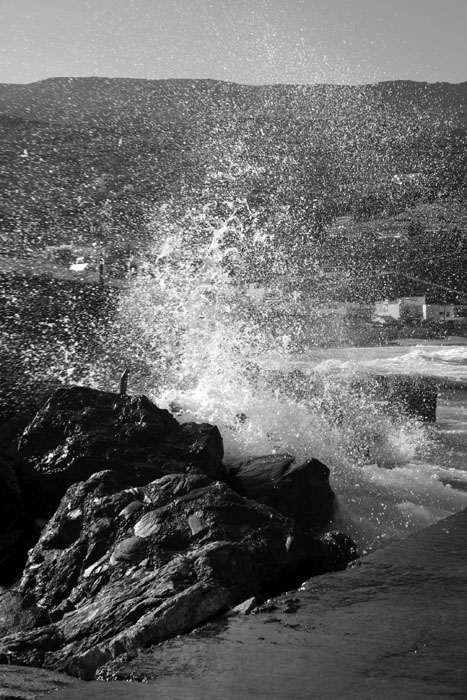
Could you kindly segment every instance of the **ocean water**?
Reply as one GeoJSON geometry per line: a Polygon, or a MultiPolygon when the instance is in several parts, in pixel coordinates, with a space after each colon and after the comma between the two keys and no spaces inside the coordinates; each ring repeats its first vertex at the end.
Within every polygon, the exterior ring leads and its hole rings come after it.
{"type": "MultiPolygon", "coordinates": [[[[131,366],[130,393],[145,393],[160,406],[176,411],[178,420],[217,424],[224,439],[225,461],[242,457],[286,452],[301,460],[317,457],[331,469],[331,483],[340,505],[333,527],[349,532],[363,554],[407,535],[467,506],[466,430],[467,346],[460,338],[432,345],[426,343],[366,348],[312,348],[301,354],[290,352],[290,317],[285,313],[273,332],[266,316],[246,298],[244,289],[229,272],[232,257],[242,259],[239,251],[224,241],[232,222],[207,231],[172,225],[159,226],[144,271],[136,277],[122,298],[111,338],[114,344],[104,356],[104,366],[117,346],[121,365],[131,366]],[[439,387],[438,418],[435,426],[393,411],[368,396],[354,394],[351,383],[370,373],[431,377],[439,387]],[[298,392],[284,390],[283,379],[294,375],[304,378],[298,392]]],[[[109,388],[105,374],[97,364],[87,376],[87,382],[101,388],[109,388]]],[[[190,213],[190,226],[198,220],[190,213]]]]}
{"type": "Polygon", "coordinates": [[[364,553],[429,525],[467,506],[467,345],[441,345],[423,343],[398,346],[312,350],[300,356],[291,356],[286,364],[288,368],[314,373],[325,373],[328,377],[359,376],[363,373],[399,374],[432,378],[438,384],[437,424],[424,424],[401,417],[399,421],[369,416],[374,406],[360,406],[362,413],[356,420],[358,425],[365,421],[359,439],[365,441],[374,439],[383,446],[373,462],[371,453],[362,460],[353,460],[344,464],[337,458],[333,469],[331,456],[331,479],[341,505],[343,528],[353,535],[364,553]]]}
{"type": "MultiPolygon", "coordinates": [[[[224,374],[214,373],[214,383],[206,379],[189,390],[177,393],[177,399],[185,408],[180,417],[217,423],[223,435],[227,460],[243,456],[287,452],[302,460],[312,457],[320,458],[331,470],[331,483],[339,502],[338,516],[332,526],[344,530],[354,538],[362,555],[429,525],[467,506],[467,346],[420,345],[416,346],[328,349],[311,349],[306,354],[264,353],[255,357],[266,374],[271,371],[285,375],[296,370],[308,375],[321,386],[333,405],[339,407],[340,420],[336,422],[323,408],[321,401],[297,400],[274,387],[238,374],[237,368],[231,377],[224,366],[224,374]],[[431,377],[438,385],[437,423],[428,424],[402,414],[387,413],[385,406],[366,397],[354,396],[348,389],[351,380],[372,373],[431,377]],[[240,424],[234,417],[241,413],[244,419],[240,424]],[[228,382],[221,382],[226,373],[228,382]]],[[[152,396],[157,402],[168,406],[175,393],[170,389],[167,396],[152,396]]]]}
{"type": "MultiPolygon", "coordinates": [[[[340,526],[355,537],[362,552],[379,550],[467,506],[467,346],[431,346],[309,350],[305,355],[265,355],[262,362],[270,368],[324,373],[331,384],[340,376],[352,376],[371,371],[431,376],[439,380],[440,388],[436,424],[429,425],[405,419],[395,420],[374,416],[374,406],[362,406],[365,422],[375,420],[376,426],[361,425],[358,440],[384,439],[380,451],[381,463],[346,453],[350,445],[350,436],[341,437],[339,449],[331,443],[327,448],[332,483],[340,503],[340,526]]],[[[332,659],[332,668],[316,675],[333,688],[332,677],[341,697],[347,697],[344,680],[346,673],[353,683],[369,674],[364,663],[379,664],[379,647],[392,649],[391,686],[398,681],[400,664],[421,683],[415,661],[395,652],[404,641],[399,623],[394,623],[395,607],[411,576],[406,562],[401,571],[392,574],[395,593],[388,590],[388,580],[376,578],[356,598],[370,606],[356,610],[348,603],[334,611],[329,623],[332,627],[300,637],[298,630],[301,624],[308,624],[300,611],[283,625],[268,624],[261,627],[261,621],[237,618],[204,635],[181,637],[142,657],[135,667],[157,679],[151,683],[92,682],[50,693],[50,700],[86,700],[180,698],[216,697],[219,688],[225,697],[242,698],[251,684],[258,688],[257,674],[275,677],[288,648],[295,650],[287,656],[289,666],[277,678],[277,697],[283,698],[292,684],[297,697],[322,697],[307,685],[314,666],[305,665],[301,644],[315,644],[316,650],[307,653],[311,660],[322,657],[325,665],[332,659]],[[386,634],[384,639],[373,638],[367,629],[359,631],[359,616],[376,615],[386,634]],[[334,673],[335,653],[343,652],[343,672],[334,673]],[[358,639],[358,652],[347,648],[353,634],[358,639]],[[246,662],[245,679],[242,685],[242,667],[246,662]],[[390,595],[395,596],[392,609],[390,595]]],[[[434,631],[430,605],[404,623],[404,635],[418,640],[420,634],[436,656],[422,672],[427,687],[436,680],[436,688],[441,688],[442,650],[436,639],[441,631],[448,649],[451,643],[449,629],[434,631]]],[[[282,440],[276,449],[291,448],[326,450],[326,443],[312,435],[300,435],[287,426],[282,435],[269,435],[270,445],[282,440]]],[[[322,588],[323,605],[341,605],[346,584],[337,582],[335,599],[330,581],[322,588]]],[[[287,401],[281,414],[285,426],[303,418],[303,408],[287,401]]],[[[236,429],[231,427],[232,436],[227,441],[227,456],[241,452],[236,429]]],[[[424,556],[434,557],[443,568],[444,552],[436,552],[430,540],[424,543],[424,556]]],[[[401,697],[424,697],[426,692],[409,685],[401,697]]],[[[382,697],[393,697],[392,692],[376,678],[374,687],[382,697]]],[[[306,600],[319,607],[320,596],[313,603],[314,584],[304,586],[306,600]]],[[[417,570],[417,549],[414,543],[406,557],[417,570]]],[[[251,434],[243,438],[251,450],[251,434]]],[[[439,574],[435,573],[433,586],[439,586],[439,574]]],[[[349,601],[356,595],[349,587],[349,601]]],[[[309,422],[316,429],[316,418],[309,422]]],[[[443,614],[437,601],[438,616],[443,614]]],[[[258,427],[254,433],[263,436],[258,427]]],[[[459,554],[453,542],[451,549],[459,554]]]]}
{"type": "MultiPolygon", "coordinates": [[[[239,457],[288,452],[300,460],[316,457],[330,467],[330,481],[339,503],[332,529],[341,529],[353,537],[362,555],[378,550],[467,507],[467,345],[427,344],[364,348],[313,348],[302,354],[291,354],[286,317],[283,332],[272,333],[226,269],[225,258],[236,253],[222,248],[223,226],[209,235],[207,243],[189,241],[191,233],[169,227],[148,257],[147,272],[137,276],[122,296],[119,310],[101,358],[84,373],[84,383],[105,389],[116,387],[107,369],[113,365],[131,368],[129,393],[145,393],[160,406],[176,411],[178,420],[216,423],[224,439],[225,462],[239,457]],[[396,411],[388,411],[384,403],[349,390],[353,381],[369,373],[388,373],[431,377],[439,384],[438,421],[430,425],[396,411]],[[282,379],[296,370],[320,391],[289,392],[283,389],[282,379]]],[[[83,685],[79,698],[139,697],[145,700],[154,697],[154,688],[94,683],[83,685]]],[[[78,697],[72,690],[61,693],[62,698],[78,697]]]]}

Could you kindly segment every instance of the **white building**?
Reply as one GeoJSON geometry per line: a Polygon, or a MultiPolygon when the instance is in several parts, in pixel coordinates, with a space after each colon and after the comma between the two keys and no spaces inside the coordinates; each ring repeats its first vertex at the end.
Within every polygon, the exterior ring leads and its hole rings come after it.
{"type": "Polygon", "coordinates": [[[441,322],[448,321],[455,321],[467,323],[467,305],[442,304],[426,304],[424,307],[424,319],[428,320],[441,322]]]}
{"type": "Polygon", "coordinates": [[[383,300],[375,302],[374,321],[378,318],[386,318],[390,317],[397,320],[402,318],[421,319],[425,318],[424,313],[424,307],[426,307],[426,300],[425,295],[421,296],[401,297],[394,300],[383,300]]]}
{"type": "Polygon", "coordinates": [[[391,318],[397,320],[403,319],[422,320],[429,320],[439,322],[450,321],[467,322],[467,305],[443,304],[427,304],[425,296],[404,297],[393,300],[376,301],[372,321],[381,323],[386,319],[391,318]]]}

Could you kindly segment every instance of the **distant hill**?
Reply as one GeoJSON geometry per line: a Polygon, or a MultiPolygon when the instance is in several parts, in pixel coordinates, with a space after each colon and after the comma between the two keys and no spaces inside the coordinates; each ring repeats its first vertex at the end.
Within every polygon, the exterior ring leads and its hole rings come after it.
{"type": "Polygon", "coordinates": [[[147,219],[155,205],[182,197],[222,199],[237,197],[266,214],[281,207],[316,240],[335,217],[350,214],[358,220],[390,215],[421,202],[449,196],[466,186],[467,140],[467,82],[459,84],[396,81],[363,86],[303,85],[248,86],[211,80],[152,80],[88,78],[55,78],[27,85],[0,85],[0,245],[13,251],[78,240],[85,243],[98,238],[122,245],[143,244],[147,219]],[[215,172],[221,173],[220,184],[212,185],[215,172]]]}
{"type": "Polygon", "coordinates": [[[360,100],[381,102],[403,111],[408,105],[419,113],[427,112],[453,119],[462,127],[467,128],[467,82],[458,84],[405,81],[391,81],[362,86],[316,85],[299,86],[289,85],[250,86],[213,80],[156,80],[92,78],[54,78],[26,85],[0,84],[0,113],[10,116],[50,122],[92,124],[99,127],[104,122],[109,125],[128,124],[138,125],[170,121],[168,120],[195,122],[202,116],[206,119],[210,116],[216,121],[223,115],[240,110],[258,110],[290,103],[306,112],[311,105],[322,106],[328,101],[353,96],[360,100]]]}

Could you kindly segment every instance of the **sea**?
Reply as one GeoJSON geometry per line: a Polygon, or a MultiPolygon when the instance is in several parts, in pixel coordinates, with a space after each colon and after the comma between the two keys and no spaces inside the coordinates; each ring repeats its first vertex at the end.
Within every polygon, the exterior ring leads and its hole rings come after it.
{"type": "MultiPolygon", "coordinates": [[[[287,314],[272,324],[235,283],[226,261],[236,254],[223,243],[224,228],[214,231],[207,246],[193,245],[191,233],[169,227],[148,258],[147,272],[136,275],[123,293],[113,323],[107,327],[100,354],[86,367],[76,365],[68,347],[65,360],[52,367],[54,377],[62,370],[64,381],[115,390],[119,371],[130,369],[128,393],[145,394],[161,407],[171,410],[181,422],[193,420],[217,425],[223,437],[226,462],[243,457],[288,453],[298,461],[317,457],[330,468],[330,481],[338,503],[330,529],[344,531],[354,539],[361,556],[376,552],[467,507],[467,343],[462,337],[430,342],[412,339],[381,347],[320,347],[319,335],[306,351],[294,349],[287,314]],[[386,401],[350,389],[368,374],[400,375],[430,378],[438,388],[437,421],[431,424],[388,406],[386,401]],[[289,392],[287,377],[304,384],[289,392]]],[[[49,694],[50,700],[132,698],[146,700],[161,697],[162,685],[91,682],[49,694]]],[[[151,675],[157,677],[157,653],[151,675]]]]}
{"type": "MultiPolygon", "coordinates": [[[[373,404],[360,405],[361,415],[355,414],[356,406],[347,405],[352,419],[332,429],[308,407],[310,419],[306,424],[303,405],[294,405],[280,394],[269,398],[268,417],[263,417],[265,426],[248,425],[248,419],[240,425],[246,434],[239,437],[238,426],[227,426],[226,459],[255,450],[254,439],[258,438],[257,453],[263,453],[266,447],[273,451],[295,451],[299,457],[319,455],[331,468],[331,482],[339,503],[338,520],[332,525],[354,536],[362,555],[379,550],[467,507],[467,345],[460,339],[449,339],[441,343],[411,340],[396,346],[361,348],[313,348],[301,353],[266,352],[262,358],[263,366],[270,370],[289,372],[296,370],[314,377],[326,377],[329,383],[342,386],[342,380],[368,373],[398,374],[429,377],[438,385],[437,423],[429,424],[407,417],[388,417],[378,412],[373,404]],[[361,449],[362,443],[378,443],[374,449],[361,449]],[[283,432],[278,431],[282,422],[283,432]]],[[[157,683],[94,682],[84,683],[78,688],[61,689],[50,694],[50,700],[102,700],[119,699],[152,700],[156,697],[198,697],[174,688],[170,671],[163,667],[157,683]]],[[[236,619],[231,636],[241,645],[249,643],[248,623],[236,619]]],[[[191,641],[185,650],[182,640],[176,640],[180,663],[190,665],[191,641]]],[[[158,675],[157,651],[143,661],[154,677],[158,675]]],[[[213,409],[213,399],[204,401],[202,418],[213,409]]],[[[258,410],[258,406],[251,401],[245,412],[258,410]]],[[[349,400],[343,394],[339,397],[344,403],[349,400]]],[[[291,643],[297,644],[291,629],[291,643]]],[[[221,688],[223,678],[217,678],[221,688]]],[[[175,673],[184,672],[181,666],[175,673]]],[[[282,628],[282,635],[289,633],[282,628]]]]}

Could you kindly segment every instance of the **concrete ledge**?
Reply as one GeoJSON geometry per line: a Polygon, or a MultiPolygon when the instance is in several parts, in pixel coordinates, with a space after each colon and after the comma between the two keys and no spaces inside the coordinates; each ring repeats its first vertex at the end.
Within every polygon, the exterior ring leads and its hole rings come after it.
{"type": "MultiPolygon", "coordinates": [[[[271,700],[375,700],[416,700],[429,697],[438,699],[466,696],[467,676],[465,653],[467,646],[467,510],[413,535],[406,540],[365,557],[352,569],[310,580],[301,591],[275,599],[268,612],[226,619],[179,639],[175,639],[145,652],[122,668],[122,677],[154,677],[150,685],[131,685],[131,698],[142,700],[154,696],[175,700],[267,698],[271,700]]],[[[49,700],[96,698],[97,683],[88,683],[77,690],[69,689],[49,694],[49,700]]],[[[123,698],[125,683],[113,683],[105,688],[109,698],[123,698]]]]}

